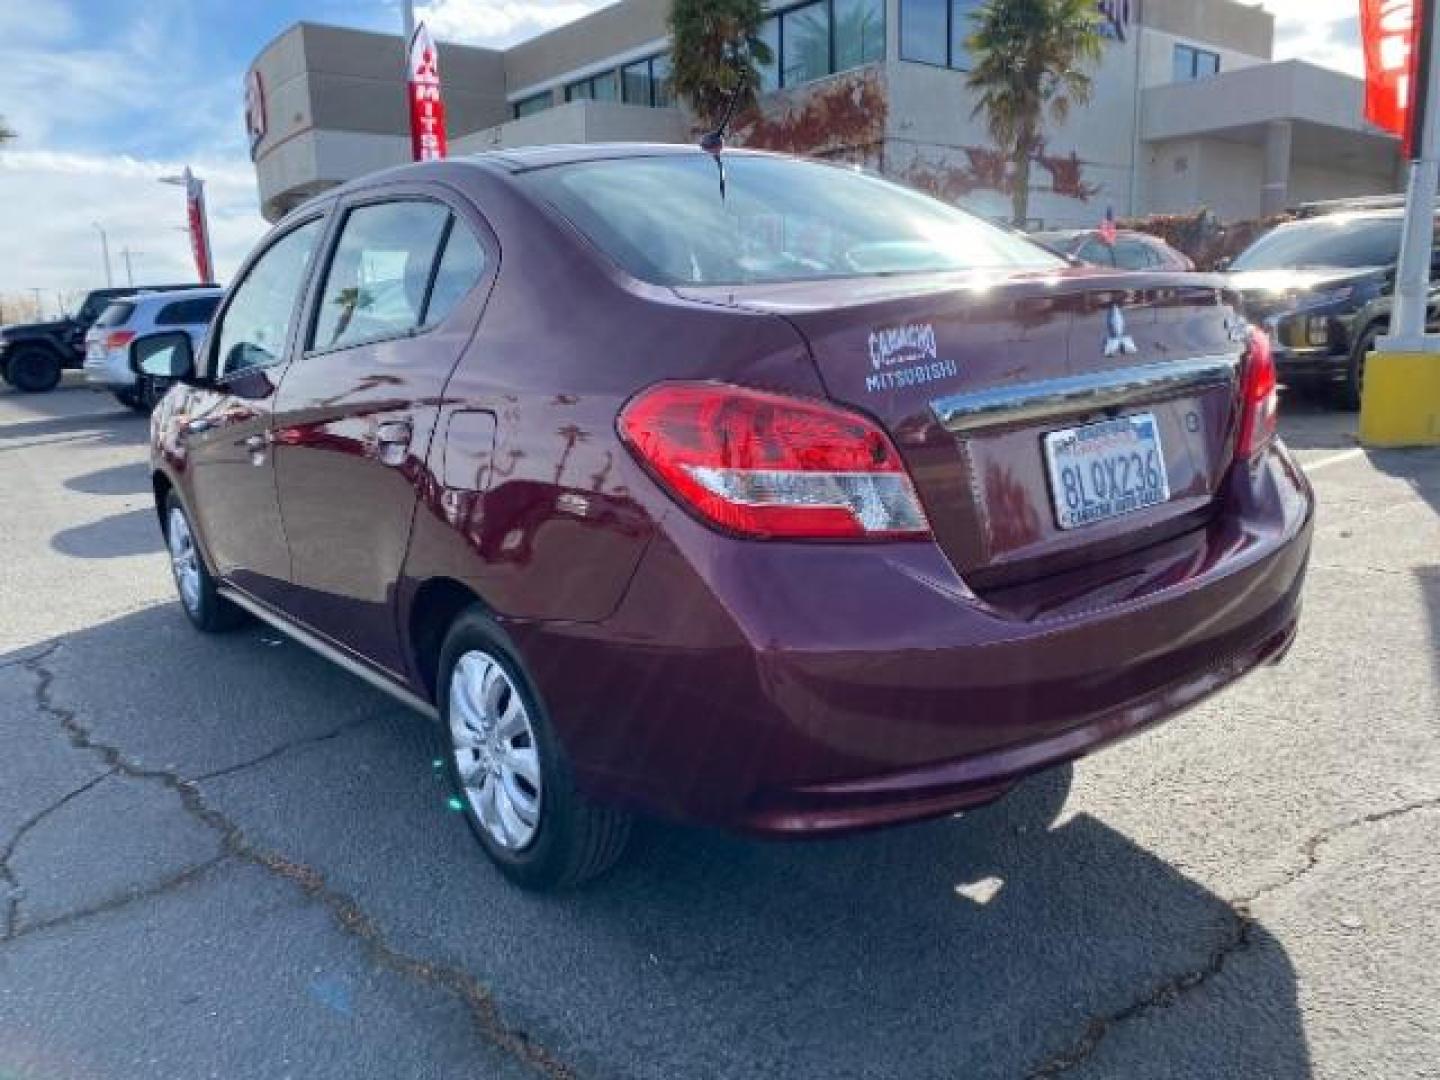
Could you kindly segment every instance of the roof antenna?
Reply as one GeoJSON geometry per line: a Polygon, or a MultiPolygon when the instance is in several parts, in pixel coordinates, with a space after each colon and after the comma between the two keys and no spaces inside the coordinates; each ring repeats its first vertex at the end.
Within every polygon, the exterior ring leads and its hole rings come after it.
{"type": "Polygon", "coordinates": [[[700,148],[712,156],[717,164],[721,200],[726,198],[726,172],[722,154],[725,148],[725,137],[748,79],[748,65],[743,63],[738,50],[731,55],[730,61],[735,71],[735,84],[730,94],[725,113],[718,127],[704,135],[699,144],[700,148]]]}

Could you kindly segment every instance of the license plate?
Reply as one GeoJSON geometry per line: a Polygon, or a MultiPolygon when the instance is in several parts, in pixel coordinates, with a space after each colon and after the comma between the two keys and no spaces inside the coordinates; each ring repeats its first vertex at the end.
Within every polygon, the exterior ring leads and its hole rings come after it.
{"type": "Polygon", "coordinates": [[[1095,424],[1050,433],[1045,436],[1045,448],[1057,523],[1062,530],[1076,529],[1161,504],[1170,499],[1167,472],[1157,424],[1152,413],[1141,413],[1095,424]]]}

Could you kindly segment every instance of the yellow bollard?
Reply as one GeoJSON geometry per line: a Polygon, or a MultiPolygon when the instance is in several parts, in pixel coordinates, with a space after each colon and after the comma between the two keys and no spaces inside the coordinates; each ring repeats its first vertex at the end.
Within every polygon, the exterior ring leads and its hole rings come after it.
{"type": "Polygon", "coordinates": [[[1368,447],[1382,448],[1440,446],[1440,353],[1386,353],[1371,354],[1366,364],[1359,429],[1360,442],[1368,447]]]}

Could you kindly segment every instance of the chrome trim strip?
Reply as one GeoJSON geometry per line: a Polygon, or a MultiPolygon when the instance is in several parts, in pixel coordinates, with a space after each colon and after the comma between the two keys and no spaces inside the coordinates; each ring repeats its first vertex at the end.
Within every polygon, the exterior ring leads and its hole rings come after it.
{"type": "Polygon", "coordinates": [[[989,429],[1060,418],[1082,412],[1095,411],[1158,400],[1221,385],[1238,386],[1240,359],[1238,355],[1216,355],[1117,369],[1038,382],[1013,385],[936,399],[930,404],[934,415],[947,430],[961,435],[989,429]]]}
{"type": "Polygon", "coordinates": [[[434,706],[394,683],[383,675],[352,658],[309,631],[288,621],[264,605],[232,587],[222,586],[216,590],[220,595],[292,639],[430,719],[439,720],[439,712],[434,706]]]}

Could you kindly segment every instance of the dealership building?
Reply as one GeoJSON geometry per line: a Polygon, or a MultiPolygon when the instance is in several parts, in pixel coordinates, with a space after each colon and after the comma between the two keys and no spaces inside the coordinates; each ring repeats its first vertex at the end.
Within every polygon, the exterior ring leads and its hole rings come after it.
{"type": "MultiPolygon", "coordinates": [[[[1031,176],[1033,224],[1051,227],[1094,225],[1110,206],[1121,216],[1211,209],[1227,220],[1250,219],[1304,202],[1394,192],[1403,185],[1398,142],[1364,121],[1362,81],[1300,60],[1273,61],[1274,17],[1258,7],[1224,0],[1108,0],[1100,4],[1107,41],[1090,102],[1051,132],[1031,176]]],[[[1007,167],[993,149],[966,82],[969,17],[982,0],[806,0],[773,4],[763,32],[773,51],[756,113],[740,118],[733,143],[860,162],[992,217],[1009,216],[1009,197],[1001,192],[1007,167]]],[[[623,141],[682,142],[696,138],[692,120],[670,92],[666,17],[670,0],[623,0],[505,50],[439,44],[451,156],[537,144],[623,141]]],[[[264,215],[272,221],[310,196],[353,177],[410,159],[402,38],[303,22],[284,31],[259,54],[247,76],[246,111],[264,215]]]]}

